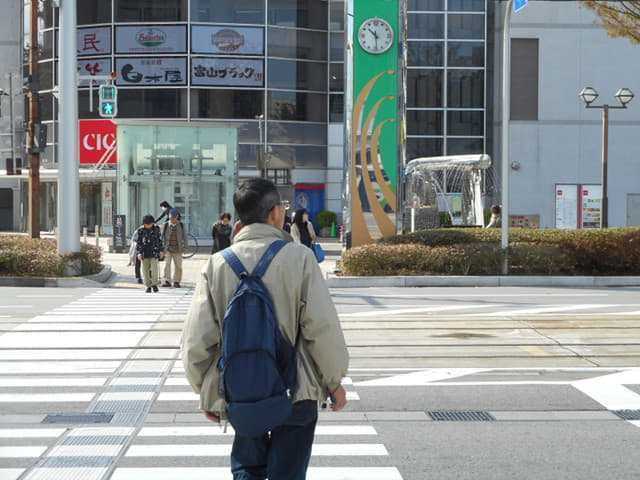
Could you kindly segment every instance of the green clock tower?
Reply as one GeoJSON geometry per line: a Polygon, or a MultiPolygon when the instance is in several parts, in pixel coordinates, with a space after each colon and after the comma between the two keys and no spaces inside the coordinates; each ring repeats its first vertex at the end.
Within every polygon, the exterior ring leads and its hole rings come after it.
{"type": "Polygon", "coordinates": [[[345,143],[347,171],[346,180],[346,214],[347,247],[371,243],[379,238],[396,235],[400,219],[402,169],[405,162],[404,122],[405,117],[404,86],[406,58],[405,39],[405,0],[352,0],[347,3],[347,28],[348,42],[345,59],[347,92],[345,98],[345,143]]]}

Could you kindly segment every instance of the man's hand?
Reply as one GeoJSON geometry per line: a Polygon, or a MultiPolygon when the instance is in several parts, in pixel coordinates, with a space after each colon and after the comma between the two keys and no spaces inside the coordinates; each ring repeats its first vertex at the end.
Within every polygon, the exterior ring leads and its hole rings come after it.
{"type": "Polygon", "coordinates": [[[217,415],[211,412],[207,411],[203,411],[204,414],[207,419],[215,423],[220,423],[220,417],[217,415]]]}
{"type": "Polygon", "coordinates": [[[343,387],[339,386],[335,391],[331,392],[335,399],[335,403],[330,403],[330,408],[334,411],[338,411],[343,409],[347,404],[346,393],[343,387]]]}
{"type": "Polygon", "coordinates": [[[137,256],[138,260],[142,261],[143,259],[143,255],[141,254],[137,254],[137,256]]]}

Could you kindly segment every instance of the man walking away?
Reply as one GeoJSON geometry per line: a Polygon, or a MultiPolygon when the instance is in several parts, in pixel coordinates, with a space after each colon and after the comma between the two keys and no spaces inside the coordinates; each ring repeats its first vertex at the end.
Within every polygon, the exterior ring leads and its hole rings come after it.
{"type": "MultiPolygon", "coordinates": [[[[341,410],[346,404],[346,394],[340,383],[348,369],[348,354],[336,311],[314,255],[310,249],[292,242],[291,236],[282,230],[285,209],[275,185],[266,179],[252,178],[242,183],[234,195],[234,207],[244,227],[236,235],[231,250],[249,273],[254,271],[259,261],[272,244],[283,240],[287,242],[272,259],[261,279],[269,294],[278,326],[287,343],[297,348],[296,388],[292,393],[293,407],[291,416],[280,425],[255,438],[235,434],[231,455],[231,469],[235,480],[304,480],[309,462],[317,417],[318,402],[332,396],[332,411],[341,410]]],[[[240,280],[221,252],[217,253],[210,257],[198,280],[192,304],[186,320],[182,338],[182,357],[186,375],[195,392],[200,394],[200,407],[208,419],[217,423],[228,418],[224,389],[229,379],[221,379],[221,361],[223,341],[223,318],[240,280]]]]}
{"type": "Polygon", "coordinates": [[[183,223],[179,221],[180,215],[179,211],[173,207],[169,214],[169,222],[163,224],[161,231],[165,247],[165,255],[166,259],[165,263],[164,272],[165,281],[163,287],[171,287],[172,276],[171,275],[171,263],[173,262],[175,269],[173,280],[173,286],[180,289],[180,283],[182,276],[182,254],[187,252],[187,233],[183,223]]]}
{"type": "Polygon", "coordinates": [[[143,226],[138,229],[136,247],[137,257],[141,262],[142,271],[147,294],[152,291],[157,292],[160,282],[158,274],[158,259],[164,257],[163,246],[160,230],[158,226],[154,224],[154,217],[149,214],[143,217],[143,226]]]}

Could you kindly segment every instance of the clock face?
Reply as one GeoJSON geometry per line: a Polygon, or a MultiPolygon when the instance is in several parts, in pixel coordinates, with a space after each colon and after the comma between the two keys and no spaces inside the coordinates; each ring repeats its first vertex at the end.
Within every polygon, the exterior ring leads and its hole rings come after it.
{"type": "Polygon", "coordinates": [[[365,51],[374,54],[379,54],[388,50],[392,46],[394,34],[392,27],[386,20],[377,17],[366,20],[361,26],[358,33],[358,39],[360,44],[365,51]]]}

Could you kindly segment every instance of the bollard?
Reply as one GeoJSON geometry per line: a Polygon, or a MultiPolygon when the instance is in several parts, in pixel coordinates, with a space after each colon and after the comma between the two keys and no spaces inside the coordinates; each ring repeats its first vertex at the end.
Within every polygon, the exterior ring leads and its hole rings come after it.
{"type": "Polygon", "coordinates": [[[100,230],[99,225],[95,225],[95,244],[98,248],[100,244],[100,230]]]}
{"type": "Polygon", "coordinates": [[[82,234],[84,243],[87,243],[87,239],[88,233],[87,227],[83,227],[82,230],[82,234]]]}
{"type": "Polygon", "coordinates": [[[411,220],[410,231],[413,232],[415,231],[415,207],[412,207],[411,210],[411,220]]]}

